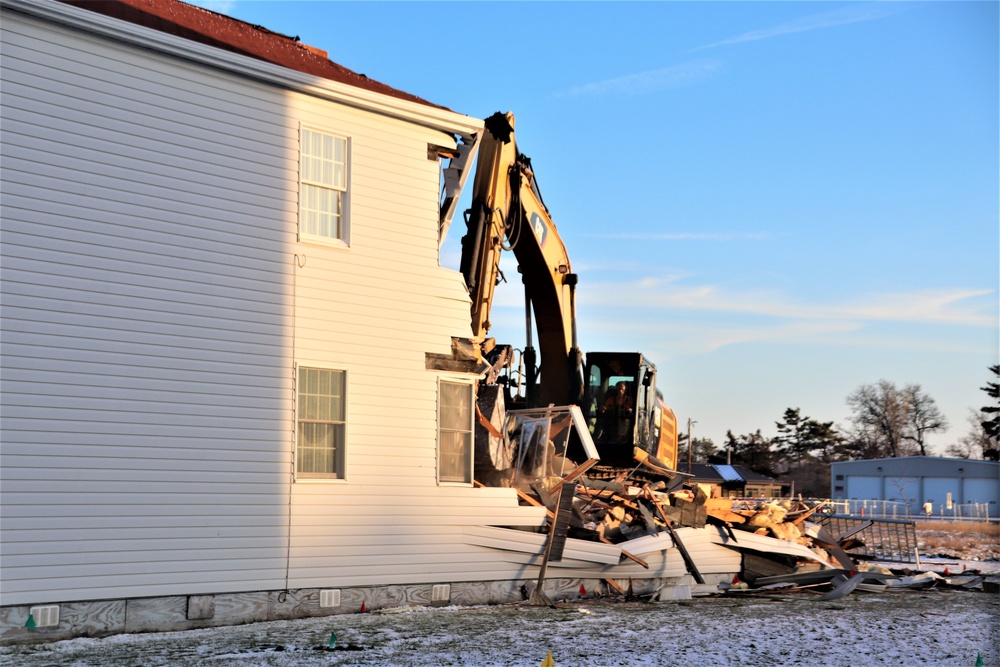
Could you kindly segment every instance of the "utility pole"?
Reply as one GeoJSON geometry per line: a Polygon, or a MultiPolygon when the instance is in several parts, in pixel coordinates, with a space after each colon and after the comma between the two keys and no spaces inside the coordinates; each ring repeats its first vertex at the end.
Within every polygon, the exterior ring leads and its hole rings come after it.
{"type": "Polygon", "coordinates": [[[687,472],[690,474],[692,470],[692,448],[691,431],[692,425],[698,423],[690,418],[688,418],[687,423],[688,460],[688,468],[687,472]]]}

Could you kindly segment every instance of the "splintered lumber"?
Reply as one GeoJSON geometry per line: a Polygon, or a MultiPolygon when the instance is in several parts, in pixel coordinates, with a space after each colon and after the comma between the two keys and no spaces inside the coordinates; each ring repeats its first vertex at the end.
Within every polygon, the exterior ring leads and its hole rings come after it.
{"type": "MultiPolygon", "coordinates": [[[[530,505],[538,507],[545,507],[545,505],[536,499],[525,493],[519,489],[515,488],[515,491],[518,497],[530,505]]],[[[555,515],[552,511],[546,508],[546,513],[550,521],[554,519],[555,515]]]]}
{"type": "Polygon", "coordinates": [[[611,588],[621,595],[625,595],[625,590],[616,582],[612,579],[608,578],[604,578],[603,581],[611,588]]]}
{"type": "Polygon", "coordinates": [[[704,506],[707,515],[726,522],[733,523],[745,523],[747,519],[745,516],[737,513],[732,509],[732,499],[726,498],[709,498],[705,500],[704,506]]]}
{"type": "Polygon", "coordinates": [[[799,525],[806,519],[826,504],[829,500],[824,500],[810,509],[795,517],[792,521],[792,524],[799,525]]]}
{"type": "MultiPolygon", "coordinates": [[[[636,556],[624,549],[621,549],[621,554],[625,557],[646,569],[649,569],[649,564],[644,560],[636,556]]],[[[605,525],[601,525],[597,531],[599,541],[608,544],[614,544],[604,536],[605,525]]]]}
{"type": "Polygon", "coordinates": [[[622,549],[621,552],[623,556],[636,563],[646,569],[649,569],[649,565],[648,562],[632,554],[624,549],[622,549]]]}
{"type": "Polygon", "coordinates": [[[568,485],[563,487],[556,499],[555,512],[555,518],[550,521],[550,530],[546,542],[538,579],[535,589],[531,594],[530,600],[532,604],[544,606],[554,606],[552,602],[543,591],[543,586],[547,568],[550,560],[561,561],[568,530],[569,520],[572,509],[572,501],[575,491],[575,485],[568,485]]]}

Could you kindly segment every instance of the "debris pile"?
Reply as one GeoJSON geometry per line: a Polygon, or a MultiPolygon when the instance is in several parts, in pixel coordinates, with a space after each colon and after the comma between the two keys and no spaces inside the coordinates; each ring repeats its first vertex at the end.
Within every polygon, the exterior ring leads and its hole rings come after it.
{"type": "Polygon", "coordinates": [[[646,568],[649,564],[627,550],[628,541],[667,532],[697,584],[706,584],[675,529],[715,526],[741,550],[741,567],[732,583],[718,587],[725,594],[756,594],[790,590],[820,593],[823,600],[834,600],[854,592],[875,592],[889,588],[916,588],[934,586],[983,589],[983,579],[972,573],[964,577],[930,576],[893,571],[865,562],[872,556],[848,554],[849,549],[865,548],[861,537],[872,522],[863,520],[858,526],[832,528],[841,533],[835,536],[823,522],[829,521],[827,501],[709,497],[705,488],[637,447],[633,450],[635,466],[621,469],[600,466],[596,450],[584,446],[583,456],[570,455],[569,436],[581,418],[572,410],[562,414],[551,408],[534,412],[519,410],[517,420],[508,422],[490,445],[486,479],[477,476],[477,483],[515,488],[521,503],[545,508],[549,519],[542,530],[548,534],[538,587],[540,592],[547,562],[560,560],[566,537],[621,546],[621,555],[646,568]],[[771,539],[796,545],[786,548],[771,539]],[[749,533],[769,539],[750,538],[749,533]]]}
{"type": "MultiPolygon", "coordinates": [[[[667,531],[678,542],[673,529],[677,527],[701,528],[708,524],[722,526],[727,531],[747,531],[788,541],[810,548],[818,559],[835,567],[853,568],[854,564],[833,538],[818,525],[807,520],[823,507],[823,503],[808,503],[790,500],[772,501],[749,499],[709,498],[702,487],[687,481],[685,476],[669,469],[654,457],[635,449],[637,465],[631,469],[617,470],[577,464],[550,451],[544,473],[535,477],[514,475],[510,479],[523,503],[547,507],[551,521],[555,521],[560,498],[571,497],[571,508],[562,507],[567,517],[566,531],[570,537],[619,545],[632,539],[667,531]],[[563,470],[573,470],[569,475],[559,475],[563,470]],[[571,495],[566,493],[566,485],[572,485],[571,495]]],[[[763,568],[770,574],[776,566],[783,571],[793,571],[798,564],[786,556],[779,556],[777,564],[763,568]]],[[[751,571],[746,573],[752,579],[755,573],[751,571]]]]}

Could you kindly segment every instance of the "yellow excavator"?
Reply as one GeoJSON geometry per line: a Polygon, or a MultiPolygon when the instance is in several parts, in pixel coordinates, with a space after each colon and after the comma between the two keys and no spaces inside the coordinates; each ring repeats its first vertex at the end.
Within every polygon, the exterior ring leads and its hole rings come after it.
{"type": "MultiPolygon", "coordinates": [[[[465,216],[467,232],[462,241],[461,270],[472,298],[471,313],[473,337],[488,362],[506,369],[494,376],[506,408],[536,408],[551,405],[580,405],[604,467],[632,466],[636,447],[675,470],[677,463],[677,420],[656,389],[656,367],[640,353],[590,352],[584,357],[578,346],[575,301],[578,278],[571,268],[568,252],[544,203],[529,158],[520,153],[515,140],[513,115],[498,112],[485,121],[484,135],[480,138],[471,205],[465,216]],[[521,355],[522,370],[512,369],[509,346],[498,346],[488,337],[494,290],[502,276],[499,263],[504,250],[510,250],[516,258],[525,293],[526,345],[521,355]],[[537,335],[538,349],[533,346],[533,334],[537,335]]],[[[480,396],[490,395],[485,386],[481,386],[480,396]]]]}

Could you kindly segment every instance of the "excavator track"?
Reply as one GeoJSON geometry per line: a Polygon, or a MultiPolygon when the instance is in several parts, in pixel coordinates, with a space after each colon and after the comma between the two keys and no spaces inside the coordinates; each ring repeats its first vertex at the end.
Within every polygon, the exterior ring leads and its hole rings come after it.
{"type": "Polygon", "coordinates": [[[657,473],[643,466],[629,467],[624,467],[602,466],[598,465],[591,468],[586,472],[586,477],[593,480],[612,481],[619,478],[645,482],[652,484],[659,482],[670,483],[670,477],[657,473]]]}

